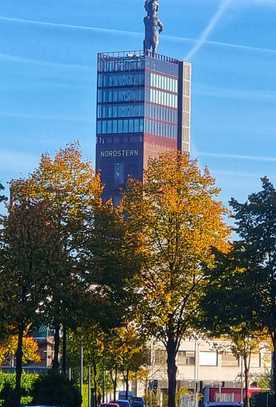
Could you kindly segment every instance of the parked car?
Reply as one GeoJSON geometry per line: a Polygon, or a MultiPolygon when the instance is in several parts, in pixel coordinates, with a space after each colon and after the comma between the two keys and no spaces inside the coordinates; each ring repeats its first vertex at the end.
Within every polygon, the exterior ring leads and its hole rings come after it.
{"type": "Polygon", "coordinates": [[[143,407],[145,406],[144,399],[141,397],[133,397],[132,400],[132,407],[143,407]]]}
{"type": "Polygon", "coordinates": [[[235,402],[212,402],[208,404],[208,407],[241,407],[241,403],[235,402]]]}
{"type": "Polygon", "coordinates": [[[119,391],[118,400],[124,400],[128,399],[130,402],[134,396],[133,392],[132,391],[128,391],[128,397],[126,397],[126,392],[125,390],[121,391],[123,390],[119,391]]]}
{"type": "Polygon", "coordinates": [[[114,402],[110,402],[106,403],[102,403],[101,402],[100,407],[120,407],[119,404],[118,404],[114,402]]]}
{"type": "Polygon", "coordinates": [[[110,403],[102,403],[101,402],[100,407],[120,407],[119,404],[115,403],[112,401],[108,402],[110,403]]]}
{"type": "Polygon", "coordinates": [[[131,407],[131,405],[129,401],[130,400],[116,400],[109,403],[116,404],[120,407],[131,407]]]}

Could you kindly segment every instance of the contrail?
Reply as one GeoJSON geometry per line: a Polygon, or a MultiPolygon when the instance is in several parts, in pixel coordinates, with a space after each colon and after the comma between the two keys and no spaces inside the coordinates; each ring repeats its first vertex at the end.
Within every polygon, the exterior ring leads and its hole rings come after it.
{"type": "Polygon", "coordinates": [[[0,59],[3,59],[11,62],[18,63],[22,63],[31,64],[48,67],[68,68],[77,69],[90,69],[90,67],[86,65],[74,64],[69,64],[71,63],[65,64],[66,63],[49,62],[44,60],[28,58],[6,54],[0,53],[0,59]]]}
{"type": "MultiPolygon", "coordinates": [[[[164,35],[163,39],[170,41],[175,41],[191,43],[195,44],[192,50],[189,52],[188,57],[191,58],[191,54],[195,54],[205,43],[213,46],[229,48],[245,51],[259,52],[262,53],[276,54],[276,49],[264,48],[250,46],[239,44],[235,44],[216,41],[208,41],[208,37],[218,21],[226,10],[232,0],[224,0],[217,12],[213,17],[211,21],[203,32],[198,40],[188,37],[164,35]]],[[[143,34],[139,32],[117,29],[97,27],[97,26],[76,25],[50,22],[44,21],[9,17],[5,16],[0,16],[0,21],[38,26],[42,26],[52,28],[89,31],[99,33],[112,34],[121,36],[130,36],[142,38],[143,34]]],[[[52,67],[84,69],[89,69],[88,66],[77,64],[64,64],[56,62],[50,62],[42,60],[26,58],[5,54],[0,54],[0,58],[9,60],[12,62],[37,64],[52,67]]]]}
{"type": "Polygon", "coordinates": [[[269,162],[273,163],[276,162],[276,155],[275,157],[267,156],[256,156],[246,155],[230,154],[226,154],[203,152],[199,152],[198,155],[201,156],[213,158],[233,159],[238,160],[245,160],[254,161],[265,162],[269,162]]]}
{"type": "Polygon", "coordinates": [[[123,35],[141,36],[141,33],[137,32],[123,30],[113,29],[109,29],[91,26],[81,25],[75,25],[59,23],[48,22],[39,20],[34,20],[18,18],[7,17],[5,16],[0,16],[0,21],[19,23],[32,25],[36,25],[55,28],[60,28],[76,30],[82,30],[98,32],[105,33],[111,33],[123,35]]]}
{"type": "Polygon", "coordinates": [[[215,13],[206,27],[202,32],[199,37],[197,42],[194,47],[190,50],[186,58],[191,59],[202,47],[207,41],[211,33],[232,2],[232,0],[222,0],[217,11],[215,13]]]}

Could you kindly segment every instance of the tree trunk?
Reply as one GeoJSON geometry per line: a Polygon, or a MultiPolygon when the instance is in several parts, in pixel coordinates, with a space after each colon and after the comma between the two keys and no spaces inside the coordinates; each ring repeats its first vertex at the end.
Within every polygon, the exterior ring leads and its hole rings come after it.
{"type": "Polygon", "coordinates": [[[110,373],[110,376],[113,388],[113,398],[114,402],[116,400],[117,386],[118,376],[118,372],[117,367],[115,367],[114,371],[114,375],[113,377],[113,372],[111,369],[110,373]]]}
{"type": "Polygon", "coordinates": [[[65,377],[67,373],[67,329],[65,325],[63,325],[63,340],[62,345],[63,349],[62,350],[62,371],[65,377]]]}
{"type": "Polygon", "coordinates": [[[14,403],[15,401],[15,407],[20,407],[21,401],[21,383],[22,371],[23,351],[23,344],[24,328],[23,324],[19,324],[18,339],[17,343],[16,360],[16,381],[15,394],[15,398],[14,403]]]}
{"type": "Polygon", "coordinates": [[[176,357],[177,349],[175,341],[169,339],[167,345],[167,364],[168,386],[168,407],[176,407],[176,373],[177,375],[176,357]]]}
{"type": "Polygon", "coordinates": [[[249,379],[249,365],[248,356],[244,356],[244,370],[245,388],[244,405],[244,407],[249,407],[248,402],[249,402],[248,397],[249,379]]]}
{"type": "Polygon", "coordinates": [[[273,346],[272,353],[272,390],[274,398],[274,403],[276,406],[276,334],[275,332],[272,336],[272,342],[273,346]]]}
{"type": "Polygon", "coordinates": [[[129,370],[127,369],[125,378],[126,386],[126,400],[128,400],[129,390],[129,370]]]}
{"type": "Polygon", "coordinates": [[[95,396],[96,403],[98,403],[98,394],[97,377],[97,367],[94,359],[92,363],[93,375],[93,381],[95,396]]]}
{"type": "Polygon", "coordinates": [[[59,368],[59,357],[60,339],[60,324],[58,323],[56,323],[54,327],[54,356],[53,361],[52,368],[58,370],[59,368]]]}

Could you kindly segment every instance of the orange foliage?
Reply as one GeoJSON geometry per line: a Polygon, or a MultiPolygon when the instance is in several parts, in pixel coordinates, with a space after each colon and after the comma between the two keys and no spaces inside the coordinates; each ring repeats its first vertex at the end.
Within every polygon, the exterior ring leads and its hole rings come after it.
{"type": "MultiPolygon", "coordinates": [[[[37,341],[31,337],[25,337],[23,340],[23,363],[39,363],[41,359],[39,354],[39,350],[37,341]]],[[[6,361],[4,360],[14,357],[17,349],[17,336],[11,336],[4,342],[0,343],[0,366],[6,361]]]]}

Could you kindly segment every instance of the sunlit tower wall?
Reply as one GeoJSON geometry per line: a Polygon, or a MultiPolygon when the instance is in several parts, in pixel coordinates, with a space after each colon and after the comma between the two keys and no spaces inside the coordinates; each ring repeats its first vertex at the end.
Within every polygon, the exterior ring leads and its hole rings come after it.
{"type": "Polygon", "coordinates": [[[184,152],[190,152],[191,95],[191,63],[147,51],[129,51],[117,53],[99,53],[97,61],[97,127],[96,168],[101,174],[102,180],[105,187],[104,198],[111,198],[115,201],[119,199],[129,176],[141,180],[149,158],[159,156],[162,152],[178,150],[184,152]]]}

